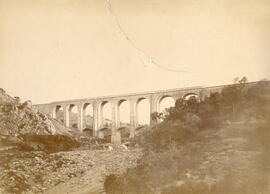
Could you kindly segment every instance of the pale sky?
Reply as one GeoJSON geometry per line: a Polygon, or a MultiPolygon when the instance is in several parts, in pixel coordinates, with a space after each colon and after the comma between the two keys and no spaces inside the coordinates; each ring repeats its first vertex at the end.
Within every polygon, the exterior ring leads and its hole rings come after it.
{"type": "Polygon", "coordinates": [[[19,96],[24,100],[29,99],[36,103],[47,103],[53,101],[138,92],[193,86],[207,86],[231,83],[234,77],[247,76],[252,81],[270,77],[270,0],[110,0],[122,27],[139,49],[143,50],[153,59],[166,66],[189,71],[193,73],[170,72],[151,64],[143,64],[136,49],[128,42],[120,31],[113,16],[106,7],[106,0],[0,0],[0,86],[13,96],[19,96]]]}

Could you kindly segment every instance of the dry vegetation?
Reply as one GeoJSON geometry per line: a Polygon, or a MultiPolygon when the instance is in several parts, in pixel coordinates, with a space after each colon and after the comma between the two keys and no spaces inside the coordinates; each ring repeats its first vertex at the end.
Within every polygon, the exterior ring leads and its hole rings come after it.
{"type": "MultiPolygon", "coordinates": [[[[270,101],[270,91],[269,82],[263,81],[247,88],[245,77],[236,84],[224,88],[221,94],[216,93],[211,95],[203,101],[199,102],[192,98],[187,101],[178,100],[173,108],[169,109],[164,121],[145,133],[142,137],[137,138],[135,142],[141,145],[144,149],[144,154],[136,168],[130,169],[122,176],[108,176],[104,184],[107,193],[144,194],[154,193],[171,194],[179,193],[192,194],[225,194],[229,193],[242,194],[265,194],[270,192],[270,153],[269,149],[270,145],[269,141],[270,135],[269,127],[270,101]]],[[[159,114],[153,115],[157,117],[163,116],[159,114]]]]}

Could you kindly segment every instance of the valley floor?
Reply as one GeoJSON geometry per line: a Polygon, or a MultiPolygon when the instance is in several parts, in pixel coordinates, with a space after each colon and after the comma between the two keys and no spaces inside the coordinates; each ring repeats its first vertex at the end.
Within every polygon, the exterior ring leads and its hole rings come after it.
{"type": "Polygon", "coordinates": [[[66,152],[60,152],[52,154],[46,154],[42,152],[32,152],[16,154],[12,157],[10,153],[2,154],[0,174],[0,193],[6,193],[3,188],[7,189],[9,193],[20,193],[22,190],[27,189],[26,193],[35,193],[58,194],[72,193],[76,194],[93,193],[102,193],[105,176],[111,174],[118,174],[123,172],[128,168],[136,166],[136,161],[141,155],[141,150],[138,149],[126,150],[120,147],[114,147],[113,150],[78,150],[66,152]],[[8,158],[8,161],[3,161],[4,157],[8,158]]]}

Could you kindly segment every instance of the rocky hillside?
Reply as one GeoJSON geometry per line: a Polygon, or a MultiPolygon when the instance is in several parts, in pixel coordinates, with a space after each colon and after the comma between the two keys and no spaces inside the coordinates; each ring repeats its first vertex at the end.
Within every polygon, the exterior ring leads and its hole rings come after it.
{"type": "Polygon", "coordinates": [[[29,134],[27,133],[36,134],[55,134],[56,131],[54,126],[50,120],[48,119],[46,115],[38,111],[33,110],[31,106],[31,101],[27,101],[23,103],[20,102],[18,97],[14,98],[10,96],[2,89],[0,92],[0,135],[10,135],[29,134]]]}
{"type": "MultiPolygon", "coordinates": [[[[54,119],[50,119],[44,114],[32,108],[31,101],[27,101],[21,104],[19,97],[12,97],[6,93],[2,88],[0,91],[0,150],[11,149],[19,150],[24,151],[29,151],[33,150],[40,151],[53,152],[70,150],[80,145],[72,133],[71,129],[66,128],[62,123],[54,119]]],[[[81,133],[77,135],[80,137],[81,133]]]]}
{"type": "Polygon", "coordinates": [[[6,93],[2,88],[0,91],[0,135],[11,135],[16,136],[22,134],[27,134],[48,135],[61,134],[68,135],[70,130],[63,126],[63,124],[53,119],[50,119],[44,114],[39,111],[32,108],[32,105],[30,100],[21,103],[19,97],[12,97],[6,93]]]}

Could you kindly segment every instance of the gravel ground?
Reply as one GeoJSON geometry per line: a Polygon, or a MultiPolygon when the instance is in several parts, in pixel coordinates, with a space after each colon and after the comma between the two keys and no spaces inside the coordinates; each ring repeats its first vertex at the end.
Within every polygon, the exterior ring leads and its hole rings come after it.
{"type": "Polygon", "coordinates": [[[2,152],[0,158],[0,193],[28,193],[26,194],[39,193],[54,194],[75,193],[79,194],[88,193],[103,193],[103,183],[106,175],[113,174],[122,174],[126,169],[136,165],[136,161],[140,158],[142,154],[140,149],[129,149],[127,150],[121,147],[113,147],[113,150],[78,150],[66,152],[60,152],[52,154],[48,154],[43,152],[18,152],[14,153],[10,152],[2,152]]]}

